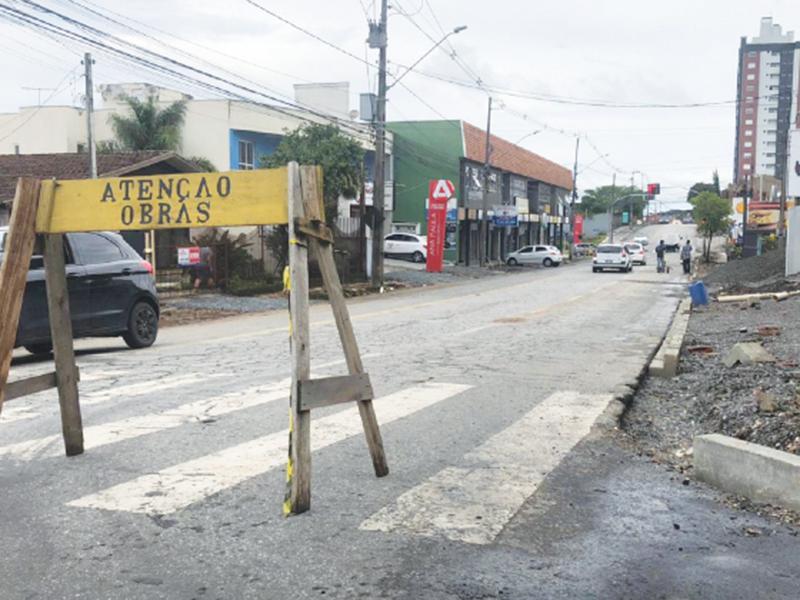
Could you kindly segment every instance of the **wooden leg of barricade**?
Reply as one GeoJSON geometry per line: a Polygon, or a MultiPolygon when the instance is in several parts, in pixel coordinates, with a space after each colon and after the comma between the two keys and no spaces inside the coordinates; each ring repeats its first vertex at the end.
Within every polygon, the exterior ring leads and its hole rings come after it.
{"type": "Polygon", "coordinates": [[[35,224],[40,187],[40,180],[28,178],[20,178],[17,185],[8,234],[5,244],[4,258],[0,270],[0,413],[2,409],[19,319],[35,238],[35,224]]]}
{"type": "MultiPolygon", "coordinates": [[[[365,373],[356,339],[347,308],[341,283],[335,263],[332,244],[324,243],[313,237],[309,237],[309,242],[318,263],[337,327],[350,375],[359,375],[365,373]]],[[[375,472],[377,477],[384,477],[389,471],[381,435],[371,399],[358,401],[358,407],[375,472]]],[[[304,215],[306,219],[324,222],[325,218],[321,168],[313,166],[302,166],[300,170],[304,215]]],[[[290,213],[290,225],[293,220],[290,213]]]]}
{"type": "Polygon", "coordinates": [[[71,456],[82,454],[84,450],[83,434],[72,332],[64,253],[64,242],[62,234],[50,234],[45,236],[45,253],[44,257],[49,317],[56,372],[56,381],[59,399],[63,436],[66,455],[71,456]]]}
{"type": "Polygon", "coordinates": [[[310,510],[311,459],[310,440],[311,410],[300,410],[300,382],[310,378],[308,248],[298,235],[295,228],[295,219],[304,217],[301,189],[300,172],[297,163],[290,163],[288,167],[288,194],[289,208],[288,213],[289,261],[291,288],[290,298],[292,371],[292,382],[290,396],[291,424],[289,462],[287,469],[288,500],[284,507],[284,514],[298,514],[310,510]]]}

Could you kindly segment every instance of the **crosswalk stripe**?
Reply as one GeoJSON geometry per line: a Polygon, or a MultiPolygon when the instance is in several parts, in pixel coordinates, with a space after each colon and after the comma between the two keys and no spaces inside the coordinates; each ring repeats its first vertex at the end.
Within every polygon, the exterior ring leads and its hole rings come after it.
{"type": "MultiPolygon", "coordinates": [[[[286,379],[275,384],[256,386],[239,391],[184,404],[163,412],[136,416],[84,428],[84,449],[88,450],[195,422],[220,416],[282,399],[288,399],[288,393],[292,379],[286,379]]],[[[60,446],[52,445],[61,439],[61,435],[52,435],[16,443],[0,447],[0,457],[7,456],[21,461],[41,457],[61,456],[62,452],[60,446]]]]}
{"type": "Polygon", "coordinates": [[[124,396],[129,397],[134,397],[184,386],[205,381],[211,378],[229,378],[233,375],[221,373],[201,373],[194,372],[183,375],[173,376],[167,378],[158,378],[154,380],[142,381],[126,385],[110,387],[101,391],[85,393],[80,399],[81,406],[87,406],[94,405],[124,396]]]}
{"type": "MultiPolygon", "coordinates": [[[[84,428],[84,449],[88,450],[176,427],[190,423],[220,416],[282,399],[287,400],[292,378],[286,378],[275,383],[258,385],[226,394],[184,404],[174,408],[160,412],[136,416],[84,428]]],[[[36,458],[58,456],[62,454],[60,445],[50,447],[62,437],[54,434],[40,438],[28,440],[0,447],[0,457],[8,456],[18,460],[30,460],[36,458]]],[[[315,365],[315,377],[318,372],[345,363],[342,359],[315,365]]],[[[34,418],[39,413],[32,413],[28,417],[21,413],[18,418],[34,418]]]]}
{"type": "Polygon", "coordinates": [[[544,479],[590,430],[592,425],[611,400],[609,395],[587,395],[567,391],[554,393],[517,421],[464,456],[466,466],[448,467],[398,497],[395,502],[381,509],[360,525],[361,530],[389,532],[396,531],[430,537],[441,536],[452,540],[475,544],[490,544],[529,496],[533,494],[544,479]]]}
{"type": "MultiPolygon", "coordinates": [[[[159,515],[173,513],[218,492],[283,465],[286,459],[287,429],[192,460],[172,466],[155,473],[145,475],[69,502],[70,506],[159,515]]],[[[469,389],[469,385],[442,383],[426,383],[385,396],[375,401],[379,422],[384,425],[407,416],[469,389]]],[[[342,411],[312,421],[311,434],[313,452],[362,433],[362,427],[357,407],[353,406],[342,411]]]]}

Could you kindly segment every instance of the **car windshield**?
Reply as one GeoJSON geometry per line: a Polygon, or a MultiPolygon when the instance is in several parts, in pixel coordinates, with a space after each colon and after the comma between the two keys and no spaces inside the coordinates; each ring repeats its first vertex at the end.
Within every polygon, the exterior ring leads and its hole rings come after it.
{"type": "Polygon", "coordinates": [[[597,251],[598,253],[607,254],[618,254],[622,252],[622,248],[619,246],[612,246],[609,245],[605,246],[600,246],[597,251]]]}
{"type": "Polygon", "coordinates": [[[642,250],[642,247],[638,244],[629,244],[631,245],[626,245],[625,248],[628,251],[633,252],[637,252],[642,250]]]}

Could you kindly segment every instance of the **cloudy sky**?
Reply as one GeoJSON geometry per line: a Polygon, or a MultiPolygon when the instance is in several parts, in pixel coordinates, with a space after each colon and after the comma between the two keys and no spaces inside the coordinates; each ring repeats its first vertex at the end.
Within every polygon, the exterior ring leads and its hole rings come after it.
{"type": "MultiPolygon", "coordinates": [[[[800,31],[800,3],[796,0],[675,0],[668,2],[621,0],[494,0],[391,0],[389,30],[390,71],[396,75],[426,52],[443,33],[463,24],[468,27],[428,57],[390,93],[389,120],[460,118],[484,127],[488,94],[474,85],[477,78],[489,89],[499,110],[493,113],[493,132],[566,166],[572,166],[576,134],[582,134],[578,186],[583,189],[611,183],[614,171],[620,184],[632,177],[661,182],[664,202],[680,202],[693,182],[708,179],[717,168],[724,185],[732,176],[737,57],[740,37],[757,35],[761,16],[771,16],[786,29],[800,31]],[[628,105],[718,103],[712,106],[689,108],[633,108],[628,105]],[[605,105],[584,106],[575,101],[605,105]]],[[[260,5],[345,50],[341,52],[312,38],[243,0],[34,0],[38,4],[155,51],[230,77],[246,78],[278,97],[291,97],[293,82],[349,81],[354,109],[360,92],[375,88],[375,70],[373,66],[378,55],[366,49],[367,19],[378,16],[373,0],[253,0],[260,5]],[[114,18],[118,25],[87,11],[87,7],[114,18]]],[[[4,75],[4,92],[0,98],[0,111],[9,112],[45,100],[51,104],[76,104],[81,101],[80,56],[88,49],[96,55],[95,82],[153,81],[203,97],[214,97],[213,93],[131,64],[80,43],[43,36],[19,25],[0,20],[0,62],[4,75]],[[58,88],[40,92],[23,88],[58,88]]],[[[23,0],[0,0],[0,4],[48,18],[23,0]]]]}

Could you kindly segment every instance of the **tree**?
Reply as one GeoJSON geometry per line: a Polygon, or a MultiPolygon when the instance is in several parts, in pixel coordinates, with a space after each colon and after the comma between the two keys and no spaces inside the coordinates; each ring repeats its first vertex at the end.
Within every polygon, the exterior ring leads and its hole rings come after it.
{"type": "MultiPolygon", "coordinates": [[[[326,220],[330,225],[335,221],[338,211],[338,201],[341,196],[352,198],[358,194],[362,185],[362,169],[365,152],[358,142],[344,135],[337,126],[330,124],[309,124],[302,126],[285,136],[274,153],[261,161],[263,167],[281,167],[295,160],[300,164],[321,166],[323,170],[323,194],[326,220]]],[[[274,227],[266,239],[267,245],[277,260],[277,272],[281,272],[288,258],[288,233],[285,226],[274,227]]]]}
{"type": "Polygon", "coordinates": [[[163,108],[158,107],[154,96],[150,96],[144,101],[127,95],[124,99],[132,114],[128,116],[115,114],[111,116],[111,123],[117,142],[122,149],[130,151],[147,150],[163,150],[174,151],[179,148],[181,132],[185,120],[186,108],[186,101],[176,101],[163,108]]]}
{"type": "Polygon", "coordinates": [[[690,202],[693,206],[693,216],[698,232],[706,239],[704,258],[707,262],[710,258],[711,241],[714,235],[726,234],[729,229],[731,208],[730,203],[713,192],[705,191],[690,199],[690,202]]]}
{"type": "Polygon", "coordinates": [[[217,170],[214,164],[208,159],[203,157],[197,156],[193,156],[188,158],[188,160],[196,165],[201,171],[206,172],[216,172],[217,170]]]}
{"type": "Polygon", "coordinates": [[[261,160],[264,167],[276,167],[283,166],[293,161],[306,165],[320,165],[323,170],[323,191],[326,220],[330,224],[335,220],[338,210],[338,201],[341,196],[352,198],[357,196],[362,186],[362,168],[364,157],[364,150],[357,141],[344,135],[335,124],[306,124],[287,134],[272,155],[261,160]]]}
{"type": "MultiPolygon", "coordinates": [[[[609,207],[615,202],[623,197],[635,194],[641,194],[641,190],[632,187],[600,186],[600,187],[586,191],[582,197],[580,205],[581,211],[588,216],[607,212],[609,207]]],[[[642,216],[646,202],[640,195],[631,197],[624,202],[619,203],[627,209],[627,207],[633,206],[634,217],[638,216],[642,216]]]]}
{"type": "Polygon", "coordinates": [[[692,185],[687,194],[687,202],[692,203],[695,198],[702,193],[707,192],[719,195],[718,184],[718,178],[715,183],[709,183],[699,182],[692,185]]]}

